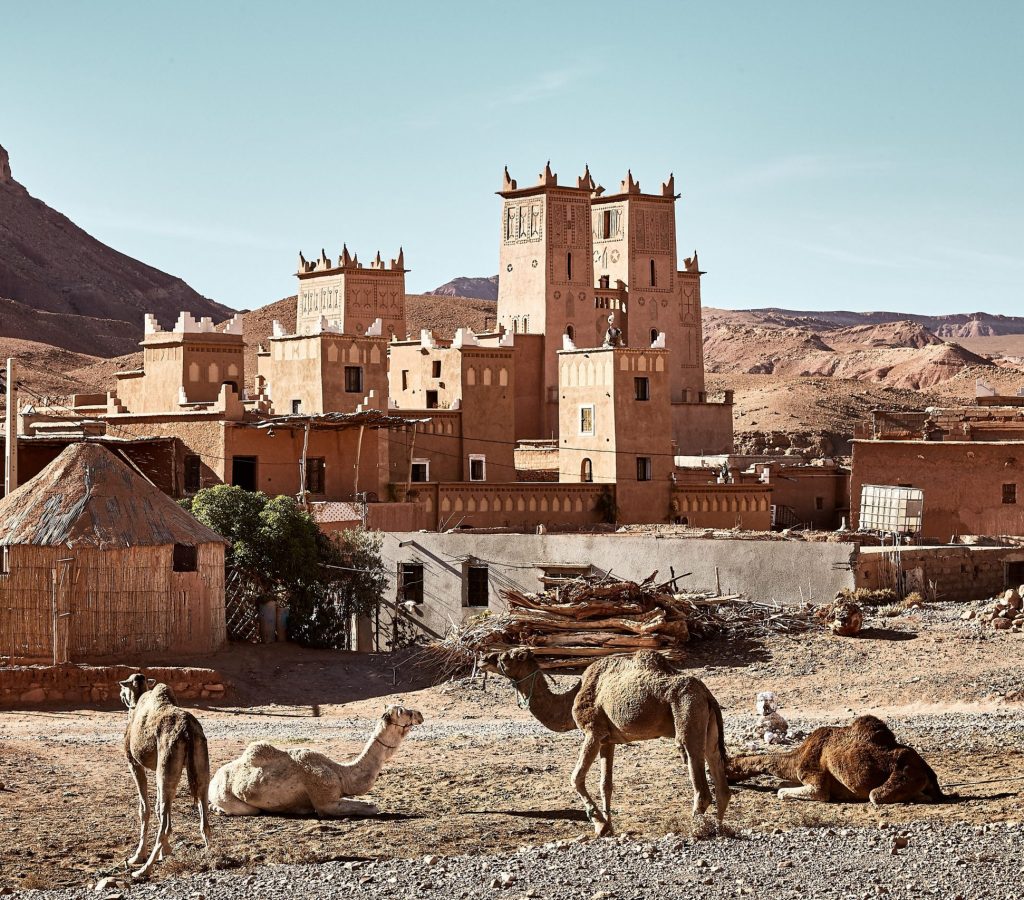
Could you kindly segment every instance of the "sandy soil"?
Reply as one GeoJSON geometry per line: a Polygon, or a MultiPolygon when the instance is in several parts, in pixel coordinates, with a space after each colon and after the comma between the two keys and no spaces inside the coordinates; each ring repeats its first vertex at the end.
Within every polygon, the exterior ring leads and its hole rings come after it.
{"type": "MultiPolygon", "coordinates": [[[[339,758],[359,751],[383,705],[397,701],[421,709],[426,719],[389,764],[371,794],[384,813],[379,818],[323,821],[295,818],[215,818],[213,852],[200,852],[193,814],[181,793],[174,807],[175,852],[156,877],[207,869],[248,869],[272,863],[496,851],[588,833],[589,827],[568,782],[578,746],[578,734],[549,734],[514,704],[509,685],[491,676],[487,684],[459,682],[430,687],[415,665],[392,656],[357,656],[271,647],[237,647],[210,660],[237,686],[223,706],[200,709],[216,768],[258,737],[285,746],[316,746],[339,758]]],[[[870,710],[888,719],[899,736],[924,752],[944,784],[1024,775],[1024,682],[1018,665],[1024,637],[981,634],[952,608],[873,622],[865,637],[845,640],[817,633],[757,642],[711,642],[693,647],[692,666],[724,704],[730,747],[739,749],[753,720],[753,697],[757,690],[775,689],[792,726],[805,729],[870,710]]],[[[102,874],[120,874],[137,834],[134,789],[121,752],[122,711],[55,710],[1,713],[0,774],[0,888],[82,886],[102,874]]],[[[769,779],[736,792],[727,818],[733,826],[762,830],[933,821],[987,822],[1019,818],[1020,781],[959,788],[965,799],[950,805],[892,807],[880,815],[864,804],[779,804],[769,779]]],[[[660,741],[620,748],[616,760],[615,820],[619,831],[649,837],[689,832],[690,787],[672,743],[660,741]]]]}

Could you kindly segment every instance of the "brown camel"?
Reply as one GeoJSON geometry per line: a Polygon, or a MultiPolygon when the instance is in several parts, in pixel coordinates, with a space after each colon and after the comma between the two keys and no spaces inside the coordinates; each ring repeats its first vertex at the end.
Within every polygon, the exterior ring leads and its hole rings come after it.
{"type": "Polygon", "coordinates": [[[779,788],[779,799],[836,800],[868,800],[874,805],[917,801],[942,802],[945,798],[934,772],[915,750],[899,743],[886,724],[873,715],[857,717],[849,726],[822,727],[815,730],[797,747],[788,752],[740,755],[729,762],[729,779],[733,782],[764,774],[771,774],[786,781],[797,782],[802,786],[779,788]]]}
{"type": "Polygon", "coordinates": [[[549,730],[560,733],[576,730],[578,726],[573,717],[573,705],[583,683],[579,682],[563,692],[554,692],[532,652],[523,647],[502,653],[494,652],[484,654],[480,660],[483,668],[503,675],[512,682],[517,694],[517,701],[522,708],[528,708],[537,720],[549,730]]]}
{"type": "Polygon", "coordinates": [[[585,671],[578,689],[561,694],[544,693],[547,684],[531,651],[523,647],[496,655],[485,655],[483,664],[513,680],[522,703],[523,697],[539,720],[552,730],[569,731],[562,711],[569,701],[572,705],[572,719],[585,735],[571,783],[582,800],[598,836],[612,835],[611,804],[615,745],[659,738],[673,738],[689,768],[690,779],[694,789],[693,814],[695,819],[706,811],[713,801],[704,766],[709,767],[714,787],[718,822],[722,822],[730,796],[726,775],[727,762],[721,708],[707,687],[698,679],[678,674],[661,655],[646,650],[627,657],[610,657],[592,663],[585,671]],[[601,807],[600,811],[586,789],[586,775],[598,755],[601,759],[601,807]],[[538,690],[543,701],[537,704],[538,690]]]}
{"type": "Polygon", "coordinates": [[[147,795],[146,769],[156,771],[158,832],[151,854],[143,866],[132,873],[133,878],[145,878],[154,864],[170,852],[171,804],[183,771],[186,771],[191,795],[198,809],[200,830],[205,846],[209,847],[208,801],[207,796],[210,778],[207,741],[200,723],[191,713],[177,706],[172,690],[138,673],[119,683],[121,700],[129,710],[124,742],[125,753],[138,789],[141,830],[139,845],[128,864],[137,864],[143,860],[149,831],[150,811],[147,795]]]}

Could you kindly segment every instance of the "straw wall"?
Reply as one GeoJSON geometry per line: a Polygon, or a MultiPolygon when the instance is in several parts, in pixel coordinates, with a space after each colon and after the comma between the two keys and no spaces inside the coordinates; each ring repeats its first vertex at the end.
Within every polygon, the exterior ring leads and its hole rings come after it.
{"type": "Polygon", "coordinates": [[[199,545],[196,572],[172,572],[172,545],[104,550],[20,545],[9,548],[9,574],[0,575],[0,659],[40,659],[59,663],[121,656],[153,651],[201,653],[219,648],[225,641],[223,544],[199,545]]]}

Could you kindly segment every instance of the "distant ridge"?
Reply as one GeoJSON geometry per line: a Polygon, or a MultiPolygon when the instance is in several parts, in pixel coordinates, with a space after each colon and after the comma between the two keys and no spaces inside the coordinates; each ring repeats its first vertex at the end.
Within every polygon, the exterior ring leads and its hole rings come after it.
{"type": "Polygon", "coordinates": [[[210,316],[220,322],[234,311],[199,294],[182,280],[142,263],[102,243],[30,193],[13,178],[8,152],[0,146],[0,299],[5,300],[0,317],[0,336],[36,341],[94,354],[109,355],[129,352],[141,338],[144,313],[153,312],[165,327],[171,326],[182,309],[199,316],[210,316]]]}
{"type": "Polygon", "coordinates": [[[488,277],[457,277],[427,293],[435,295],[468,298],[487,300],[498,300],[498,275],[488,277]]]}

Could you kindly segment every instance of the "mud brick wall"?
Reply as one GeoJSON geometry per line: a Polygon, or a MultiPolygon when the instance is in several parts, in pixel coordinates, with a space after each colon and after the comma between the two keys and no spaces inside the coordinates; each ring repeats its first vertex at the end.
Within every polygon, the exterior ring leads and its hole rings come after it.
{"type": "Polygon", "coordinates": [[[893,588],[918,592],[930,599],[932,582],[939,600],[969,601],[986,599],[1005,589],[1012,582],[1015,587],[1024,580],[1019,574],[1024,564],[1024,548],[1016,547],[908,547],[897,550],[890,548],[862,548],[857,563],[857,586],[870,589],[893,588]],[[897,571],[902,572],[902,584],[896,584],[895,579],[897,571]]]}
{"type": "Polygon", "coordinates": [[[84,704],[90,706],[115,707],[120,705],[118,682],[139,671],[171,687],[179,702],[201,699],[213,700],[224,697],[229,687],[215,670],[202,668],[108,666],[68,665],[57,666],[22,666],[0,667],[0,709],[31,708],[48,705],[84,704]]]}

